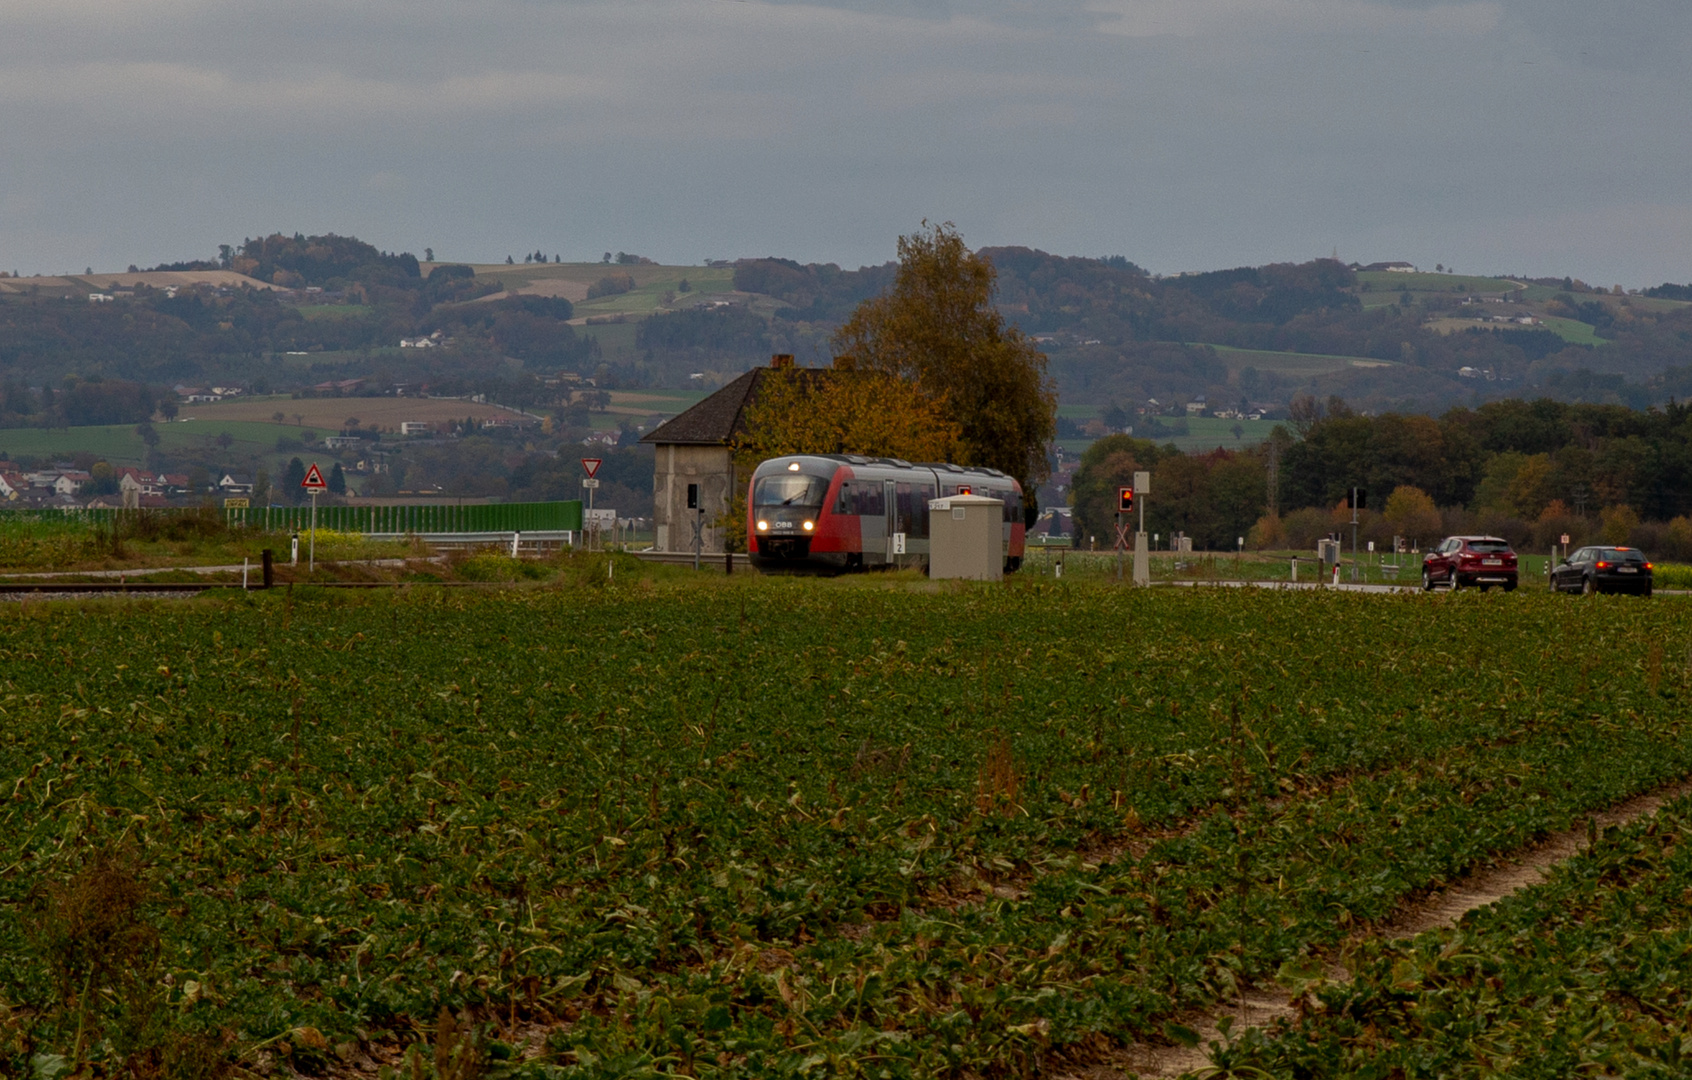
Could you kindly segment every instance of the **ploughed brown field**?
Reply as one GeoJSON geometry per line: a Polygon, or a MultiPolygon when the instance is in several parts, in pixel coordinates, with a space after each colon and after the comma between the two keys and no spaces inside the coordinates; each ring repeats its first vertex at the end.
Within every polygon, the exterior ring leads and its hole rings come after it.
{"type": "Polygon", "coordinates": [[[199,421],[242,421],[275,422],[274,413],[284,413],[283,425],[340,429],[350,418],[357,418],[362,426],[398,430],[400,423],[408,421],[436,422],[473,417],[484,420],[517,415],[506,409],[465,400],[401,397],[337,397],[296,399],[272,397],[181,404],[178,416],[199,421]]]}

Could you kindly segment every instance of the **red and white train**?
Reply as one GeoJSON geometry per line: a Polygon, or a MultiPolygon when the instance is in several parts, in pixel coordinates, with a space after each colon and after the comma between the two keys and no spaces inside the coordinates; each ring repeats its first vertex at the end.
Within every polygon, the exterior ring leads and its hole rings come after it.
{"type": "Polygon", "coordinates": [[[1022,490],[1017,480],[995,469],[939,464],[914,464],[900,459],[847,455],[792,455],[765,460],[755,469],[749,486],[747,532],[750,561],[762,571],[835,573],[876,567],[927,565],[929,553],[929,500],[961,494],[972,494],[1002,499],[1005,570],[1014,572],[1022,561],[1025,539],[1022,490]]]}

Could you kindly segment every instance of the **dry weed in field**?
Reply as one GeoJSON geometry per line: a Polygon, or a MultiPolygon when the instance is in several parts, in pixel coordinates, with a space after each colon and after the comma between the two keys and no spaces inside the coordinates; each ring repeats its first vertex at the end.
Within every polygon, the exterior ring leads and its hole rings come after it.
{"type": "Polygon", "coordinates": [[[61,1061],[72,1074],[82,1067],[84,1051],[103,1039],[115,1054],[118,1075],[135,1080],[196,1080],[221,1076],[227,1071],[223,1046],[213,1039],[176,1030],[164,1001],[167,991],[159,978],[160,937],[143,910],[150,892],[143,865],[132,849],[97,850],[80,870],[62,883],[48,883],[38,890],[28,930],[52,977],[62,1021],[75,1017],[69,1059],[47,1052],[45,1059],[61,1061]]]}
{"type": "Polygon", "coordinates": [[[67,882],[45,884],[39,892],[31,929],[33,941],[48,964],[60,1002],[70,1003],[82,997],[92,982],[104,983],[126,971],[151,964],[158,948],[158,934],[140,913],[149,891],[138,858],[129,850],[96,852],[67,882]]]}
{"type": "Polygon", "coordinates": [[[977,809],[983,815],[993,812],[995,808],[1004,816],[1013,816],[1020,808],[1018,803],[1019,781],[1008,738],[1001,736],[991,746],[978,774],[977,809]]]}
{"type": "Polygon", "coordinates": [[[468,1016],[454,1017],[450,1010],[443,1008],[438,1017],[432,1054],[425,1053],[423,1046],[415,1046],[409,1051],[400,1069],[382,1068],[379,1075],[384,1080],[475,1080],[484,1074],[486,1063],[486,1031],[473,1024],[468,1016]]]}

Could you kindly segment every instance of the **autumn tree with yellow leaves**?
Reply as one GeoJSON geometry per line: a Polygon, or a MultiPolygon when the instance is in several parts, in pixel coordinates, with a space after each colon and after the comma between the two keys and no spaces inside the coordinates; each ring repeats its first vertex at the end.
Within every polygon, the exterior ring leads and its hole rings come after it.
{"type": "Polygon", "coordinates": [[[950,222],[932,227],[925,222],[922,230],[898,239],[899,268],[890,291],[864,302],[834,336],[835,353],[853,357],[860,369],[906,380],[931,402],[942,403],[959,428],[949,460],[958,464],[994,467],[1016,478],[1022,485],[1027,506],[1034,512],[1036,487],[1049,475],[1047,449],[1056,432],[1056,391],[1043,353],[1015,327],[1008,327],[991,302],[997,274],[989,261],[971,252],[950,222]]]}
{"type": "Polygon", "coordinates": [[[914,461],[946,461],[953,452],[962,432],[948,413],[944,399],[928,395],[910,381],[882,372],[859,370],[844,357],[831,369],[777,368],[764,374],[744,414],[746,431],[735,439],[737,465],[754,466],[763,459],[790,454],[855,454],[901,458],[914,461]]]}
{"type": "MultiPolygon", "coordinates": [[[[948,413],[944,399],[932,397],[907,380],[884,372],[860,370],[849,357],[839,357],[832,369],[776,368],[763,373],[743,415],[744,428],[733,440],[737,476],[745,481],[762,460],[793,454],[856,454],[935,462],[952,460],[962,432],[948,413]]],[[[740,488],[720,524],[734,550],[745,550],[746,491],[740,488]]]]}

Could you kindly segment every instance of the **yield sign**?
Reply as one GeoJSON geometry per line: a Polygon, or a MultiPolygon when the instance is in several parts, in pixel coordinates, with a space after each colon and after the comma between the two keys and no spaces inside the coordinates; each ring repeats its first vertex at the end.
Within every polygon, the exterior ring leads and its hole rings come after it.
{"type": "Polygon", "coordinates": [[[580,459],[588,478],[593,478],[602,463],[602,459],[598,458],[584,458],[580,459]]]}
{"type": "Polygon", "coordinates": [[[327,484],[318,466],[314,461],[310,466],[301,484],[302,488],[323,490],[327,488],[327,484]]]}

